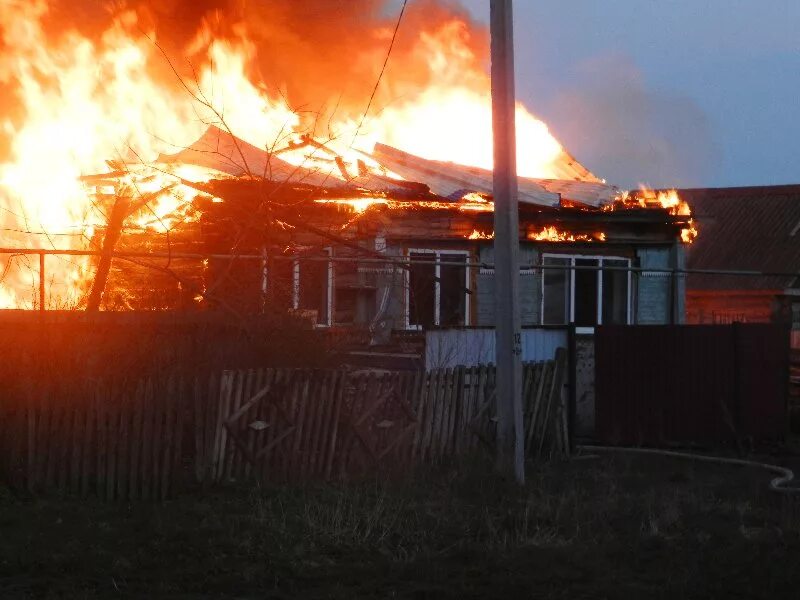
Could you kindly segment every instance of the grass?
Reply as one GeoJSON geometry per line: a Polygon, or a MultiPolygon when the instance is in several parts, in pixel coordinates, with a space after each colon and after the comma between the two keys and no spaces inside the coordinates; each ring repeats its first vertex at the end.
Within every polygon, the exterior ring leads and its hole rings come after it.
{"type": "Polygon", "coordinates": [[[380,481],[287,488],[239,487],[200,496],[186,496],[161,504],[109,505],[87,500],[23,498],[0,489],[0,598],[140,598],[782,598],[797,597],[797,574],[800,570],[800,499],[773,495],[767,489],[768,474],[741,468],[693,464],[670,459],[619,456],[550,464],[531,469],[524,490],[499,482],[486,465],[439,467],[407,481],[380,481]]]}

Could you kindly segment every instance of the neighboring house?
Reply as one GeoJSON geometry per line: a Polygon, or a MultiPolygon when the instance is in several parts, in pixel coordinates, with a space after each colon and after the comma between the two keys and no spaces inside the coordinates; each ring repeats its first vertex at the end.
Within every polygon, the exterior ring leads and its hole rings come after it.
{"type": "MultiPolygon", "coordinates": [[[[194,243],[210,258],[201,270],[187,266],[182,285],[184,299],[196,297],[195,307],[220,306],[240,312],[291,312],[311,318],[319,328],[368,330],[375,344],[395,333],[441,328],[495,325],[493,234],[492,176],[490,171],[422,159],[379,144],[373,156],[349,165],[339,156],[326,157],[327,172],[292,165],[217,130],[210,130],[197,144],[162,161],[210,167],[228,175],[194,186],[204,193],[193,202],[194,219],[172,230],[171,251],[190,251],[194,243]],[[243,176],[242,160],[251,173],[268,174],[267,180],[243,176]],[[191,290],[190,280],[206,292],[205,298],[191,290]],[[232,254],[244,257],[239,261],[220,256],[232,254]]],[[[559,168],[565,180],[520,179],[520,290],[523,326],[562,326],[570,323],[589,328],[602,324],[661,324],[681,321],[684,310],[683,280],[669,277],[663,270],[683,267],[684,247],[680,235],[690,219],[658,206],[625,205],[615,200],[618,191],[595,177],[565,153],[559,168]]],[[[125,270],[136,266],[116,261],[116,282],[125,281],[125,270]]],[[[123,234],[118,250],[131,244],[123,234]]],[[[184,267],[172,260],[173,271],[184,267]]]]}
{"type": "Polygon", "coordinates": [[[800,330],[800,185],[680,190],[681,197],[690,203],[699,222],[700,236],[687,252],[688,269],[748,271],[750,275],[706,275],[690,274],[687,280],[686,303],[686,318],[688,323],[775,322],[791,323],[800,330]]]}

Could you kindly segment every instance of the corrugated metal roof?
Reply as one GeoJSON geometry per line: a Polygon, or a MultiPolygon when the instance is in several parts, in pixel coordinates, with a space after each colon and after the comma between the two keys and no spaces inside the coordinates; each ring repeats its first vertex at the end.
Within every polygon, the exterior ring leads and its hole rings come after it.
{"type": "Polygon", "coordinates": [[[389,179],[381,177],[373,173],[351,177],[345,180],[332,154],[328,155],[320,150],[309,149],[309,153],[314,151],[315,161],[309,161],[305,166],[296,166],[280,158],[280,155],[270,155],[266,151],[237,138],[215,126],[210,126],[201,138],[188,147],[175,154],[160,156],[158,160],[164,163],[186,163],[214,169],[235,177],[241,177],[249,174],[258,177],[264,176],[270,180],[321,187],[339,188],[350,187],[378,191],[388,191],[405,188],[400,184],[396,185],[389,179]]]}
{"type": "Polygon", "coordinates": [[[604,182],[590,171],[569,153],[562,149],[558,157],[551,163],[551,167],[557,176],[556,181],[576,181],[591,183],[598,183],[603,184],[604,182]]]}
{"type": "MultiPolygon", "coordinates": [[[[270,154],[212,125],[200,139],[178,153],[159,157],[159,162],[192,164],[214,169],[235,177],[247,175],[264,176],[272,180],[322,187],[349,187],[384,192],[407,189],[408,182],[418,182],[427,186],[435,194],[445,198],[459,198],[469,192],[493,193],[492,171],[453,163],[423,159],[385,145],[377,144],[372,158],[386,169],[403,177],[407,182],[397,182],[383,175],[376,169],[345,179],[333,153],[312,149],[316,160],[298,167],[282,159],[280,155],[270,154]]],[[[519,201],[540,206],[558,207],[561,197],[592,206],[600,206],[613,200],[619,190],[600,181],[566,152],[556,161],[567,180],[519,178],[519,201]]]]}
{"type": "MultiPolygon", "coordinates": [[[[468,189],[478,192],[491,193],[493,187],[492,174],[490,170],[421,158],[382,144],[376,144],[373,156],[380,164],[406,178],[416,181],[423,181],[428,184],[433,192],[443,196],[449,196],[458,191],[468,189]]],[[[526,178],[519,177],[519,201],[548,206],[557,206],[561,197],[593,206],[597,206],[610,202],[615,196],[618,190],[612,186],[604,184],[565,153],[564,170],[572,179],[557,180],[526,178]],[[574,162],[568,162],[567,158],[574,162]]]]}
{"type": "MultiPolygon", "coordinates": [[[[800,185],[759,187],[695,189],[679,190],[680,196],[690,204],[700,227],[700,235],[687,251],[687,264],[689,269],[713,269],[748,270],[777,273],[800,273],[800,232],[793,231],[800,220],[800,185]]],[[[692,276],[688,279],[688,290],[782,290],[794,286],[798,277],[762,276],[692,276]]]]}

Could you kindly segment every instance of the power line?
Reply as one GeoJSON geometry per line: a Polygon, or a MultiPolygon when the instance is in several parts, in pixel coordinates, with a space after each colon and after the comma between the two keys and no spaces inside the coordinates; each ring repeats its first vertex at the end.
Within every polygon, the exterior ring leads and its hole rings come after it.
{"type": "Polygon", "coordinates": [[[398,19],[396,23],[387,54],[366,108],[356,129],[350,148],[353,146],[367,117],[386,69],[388,65],[397,36],[409,0],[404,0],[398,19]]]}
{"type": "MultiPolygon", "coordinates": [[[[521,271],[595,271],[628,272],[640,274],[656,274],[725,276],[796,277],[800,276],[800,272],[786,271],[767,271],[732,269],[659,268],[636,266],[584,265],[553,265],[532,263],[518,265],[521,271]]],[[[418,260],[410,261],[405,257],[346,257],[283,255],[274,255],[273,260],[284,261],[343,263],[386,264],[407,270],[411,265],[435,265],[471,268],[494,269],[495,263],[468,261],[418,260]]],[[[264,261],[264,254],[232,254],[159,252],[113,251],[112,255],[117,258],[238,261],[264,261]]],[[[33,248],[16,248],[0,247],[0,257],[7,255],[22,257],[41,255],[50,256],[75,256],[94,257],[103,254],[98,250],[80,250],[33,248]]]]}

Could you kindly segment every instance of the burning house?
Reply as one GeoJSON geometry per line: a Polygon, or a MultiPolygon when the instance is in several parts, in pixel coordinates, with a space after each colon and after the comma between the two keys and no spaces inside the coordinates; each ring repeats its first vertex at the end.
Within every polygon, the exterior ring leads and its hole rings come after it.
{"type": "MultiPolygon", "coordinates": [[[[391,61],[403,68],[376,72],[391,29],[374,1],[349,9],[319,1],[210,9],[187,6],[180,31],[172,17],[134,2],[109,11],[108,16],[70,26],[60,1],[15,6],[2,16],[4,44],[0,74],[11,88],[9,113],[0,138],[0,206],[6,248],[0,303],[5,308],[65,308],[99,310],[224,310],[237,314],[295,315],[319,327],[368,329],[375,339],[394,331],[494,325],[492,158],[487,42],[483,30],[452,6],[429,1],[409,10],[409,34],[398,39],[391,61]],[[353,84],[379,81],[365,112],[363,95],[340,90],[343,77],[353,84]],[[304,37],[285,41],[292,51],[277,52],[273,38],[303,28],[304,37]],[[286,83],[286,89],[269,89],[267,71],[286,83]],[[186,69],[171,57],[189,56],[186,69]],[[306,101],[319,109],[295,108],[306,101]],[[343,64],[337,55],[357,58],[343,64]]],[[[674,194],[622,193],[580,165],[524,106],[517,106],[523,325],[680,323],[684,310],[683,281],[666,273],[684,265],[684,246],[696,235],[689,207],[674,194]]]]}
{"type": "MultiPolygon", "coordinates": [[[[199,141],[175,154],[159,157],[160,170],[175,176],[165,178],[153,194],[192,195],[192,200],[180,208],[181,219],[166,236],[147,232],[120,236],[109,227],[97,229],[105,248],[118,255],[107,283],[102,281],[104,308],[153,309],[153,298],[162,298],[159,308],[221,308],[243,313],[263,312],[299,314],[320,327],[356,327],[376,333],[444,327],[490,326],[494,324],[493,241],[491,171],[420,158],[382,144],[352,161],[309,137],[269,154],[217,128],[210,128],[199,141]],[[169,275],[146,273],[147,267],[124,258],[149,253],[170,262],[169,275]],[[201,180],[191,182],[180,173],[205,173],[201,180]]],[[[601,181],[565,153],[559,163],[564,179],[520,178],[520,235],[523,269],[520,275],[524,325],[667,323],[680,320],[684,301],[680,283],[664,276],[663,270],[682,266],[684,238],[692,235],[692,219],[677,198],[661,195],[627,197],[601,181]]],[[[120,202],[130,211],[135,202],[124,195],[125,188],[146,186],[152,174],[133,176],[120,170],[85,179],[99,197],[108,185],[109,214],[118,214],[120,202]]]]}

